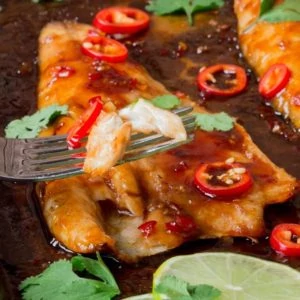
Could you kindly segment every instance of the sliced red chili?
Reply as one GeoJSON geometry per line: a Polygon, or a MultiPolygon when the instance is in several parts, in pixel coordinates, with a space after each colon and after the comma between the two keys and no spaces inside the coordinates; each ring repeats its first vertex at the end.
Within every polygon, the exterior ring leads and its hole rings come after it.
{"type": "Polygon", "coordinates": [[[128,55],[128,51],[126,47],[121,43],[112,39],[102,36],[88,36],[84,41],[81,47],[81,50],[83,54],[95,59],[113,63],[123,62],[127,59],[128,55]]]}
{"type": "Polygon", "coordinates": [[[101,30],[106,33],[111,34],[118,34],[116,33],[125,34],[131,34],[136,33],[145,29],[149,26],[150,20],[149,15],[140,9],[124,7],[111,7],[99,11],[93,21],[93,25],[101,30]]]}
{"type": "Polygon", "coordinates": [[[208,196],[213,197],[231,197],[238,196],[250,189],[253,183],[252,179],[248,171],[243,165],[236,163],[229,164],[221,162],[215,162],[217,163],[205,164],[201,165],[197,170],[194,178],[194,182],[198,189],[208,196]]]}
{"type": "Polygon", "coordinates": [[[288,67],[284,64],[276,64],[272,66],[271,66],[261,79],[259,85],[259,93],[266,99],[270,99],[274,97],[281,91],[285,88],[289,81],[291,76],[291,72],[288,67]]]}
{"type": "Polygon", "coordinates": [[[146,238],[150,236],[153,232],[157,223],[157,221],[153,220],[149,221],[148,221],[139,226],[138,229],[140,230],[144,237],[146,237],[146,238]]]}
{"type": "Polygon", "coordinates": [[[189,216],[177,215],[175,219],[172,221],[165,224],[166,230],[172,232],[172,233],[183,234],[188,234],[192,233],[196,230],[197,226],[193,219],[189,216]]]}
{"type": "Polygon", "coordinates": [[[270,244],[273,249],[274,250],[279,253],[288,256],[300,256],[300,225],[298,224],[285,223],[283,224],[277,225],[273,230],[270,237],[270,244]]]}
{"type": "Polygon", "coordinates": [[[245,89],[247,82],[247,76],[245,71],[243,68],[236,65],[228,64],[217,64],[200,70],[197,79],[199,89],[209,94],[223,96],[230,96],[235,95],[241,92],[245,89]],[[223,89],[216,87],[217,81],[215,74],[222,72],[228,75],[235,75],[234,79],[227,80],[226,83],[229,87],[223,89]]]}
{"type": "Polygon", "coordinates": [[[80,118],[76,121],[74,125],[70,130],[67,137],[67,142],[70,148],[77,148],[81,146],[80,140],[86,136],[94,123],[98,117],[102,110],[103,104],[100,96],[92,97],[89,101],[89,107],[80,118]]]}

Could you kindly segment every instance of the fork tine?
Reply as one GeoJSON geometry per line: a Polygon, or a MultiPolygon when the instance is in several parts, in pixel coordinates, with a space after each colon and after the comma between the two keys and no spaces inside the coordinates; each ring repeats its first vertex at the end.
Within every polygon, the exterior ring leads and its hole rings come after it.
{"type": "Polygon", "coordinates": [[[124,155],[123,159],[118,162],[117,165],[144,158],[151,156],[155,154],[169,150],[187,143],[193,140],[193,135],[191,135],[186,139],[188,140],[180,141],[168,141],[155,147],[148,147],[148,148],[138,152],[129,153],[124,155]]]}
{"type": "MultiPolygon", "coordinates": [[[[141,147],[159,142],[162,142],[170,140],[171,139],[167,137],[160,134],[152,134],[136,140],[130,143],[131,144],[127,147],[126,151],[128,151],[141,147]]],[[[193,123],[195,119],[194,117],[190,117],[185,120],[185,128],[187,132],[190,132],[194,127],[194,123],[193,123]]]]}
{"type": "Polygon", "coordinates": [[[27,176],[26,180],[42,181],[51,180],[69,177],[83,174],[83,171],[81,167],[70,167],[66,168],[60,168],[56,170],[48,170],[50,169],[39,171],[31,171],[30,176],[31,177],[27,176]]]}
{"type": "Polygon", "coordinates": [[[189,106],[184,106],[171,110],[172,112],[180,116],[184,114],[187,114],[193,111],[193,107],[189,106]]]}
{"type": "Polygon", "coordinates": [[[28,141],[28,146],[38,147],[41,146],[46,146],[50,145],[54,143],[54,144],[62,142],[62,143],[66,142],[67,135],[54,135],[56,136],[45,137],[28,139],[25,141],[28,141]]]}
{"type": "Polygon", "coordinates": [[[59,167],[67,165],[75,165],[83,163],[84,159],[81,155],[81,157],[72,157],[68,154],[63,156],[63,155],[58,157],[56,156],[51,158],[41,159],[26,160],[25,159],[24,164],[29,170],[34,169],[39,169],[52,168],[59,167]]]}
{"type": "MultiPolygon", "coordinates": [[[[126,154],[122,160],[118,161],[117,165],[118,165],[139,159],[143,158],[166,151],[187,143],[193,139],[193,134],[188,136],[188,140],[180,141],[168,142],[161,144],[154,148],[151,147],[133,154],[126,154]]],[[[79,175],[83,173],[82,167],[64,167],[66,168],[52,169],[44,169],[31,171],[32,178],[39,181],[55,179],[63,178],[76,175],[79,175]]]]}
{"type": "Polygon", "coordinates": [[[69,153],[70,155],[81,152],[82,152],[86,151],[84,149],[86,148],[82,147],[78,148],[69,150],[69,149],[66,143],[63,145],[59,146],[61,145],[51,147],[41,148],[36,148],[38,149],[32,148],[33,149],[28,148],[24,149],[24,154],[28,157],[33,158],[36,156],[41,156],[39,157],[47,156],[60,155],[66,153],[66,154],[69,153]]]}
{"type": "MultiPolygon", "coordinates": [[[[85,158],[82,156],[86,151],[84,147],[77,149],[69,150],[66,139],[66,134],[60,136],[56,136],[44,138],[30,139],[25,140],[25,146],[22,153],[26,155],[23,159],[23,164],[24,168],[22,178],[28,178],[31,180],[46,180],[66,177],[83,173],[82,166],[85,158]]],[[[126,150],[125,155],[116,165],[150,156],[173,148],[182,145],[191,141],[193,134],[189,134],[195,128],[195,116],[188,114],[194,109],[191,107],[181,107],[171,111],[181,117],[183,123],[188,135],[188,139],[183,141],[177,141],[164,136],[160,134],[144,134],[138,133],[131,136],[131,141],[126,150]]]]}
{"type": "MultiPolygon", "coordinates": [[[[84,161],[82,157],[76,159],[76,156],[72,157],[72,155],[81,154],[85,152],[84,147],[79,149],[70,150],[59,152],[48,152],[47,154],[43,153],[42,155],[36,156],[29,156],[25,159],[24,163],[29,169],[36,168],[50,168],[57,167],[61,166],[81,163],[84,161]]],[[[159,142],[164,142],[173,140],[160,134],[156,134],[154,135],[150,135],[138,140],[133,141],[127,148],[126,151],[127,153],[141,147],[149,146],[155,144],[159,142]]],[[[189,123],[185,126],[187,131],[191,131],[194,127],[193,118],[188,118],[189,123]]]]}

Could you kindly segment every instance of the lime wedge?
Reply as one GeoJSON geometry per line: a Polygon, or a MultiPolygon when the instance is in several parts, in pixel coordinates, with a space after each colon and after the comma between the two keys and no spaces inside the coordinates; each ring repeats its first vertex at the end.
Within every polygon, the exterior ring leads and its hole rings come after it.
{"type": "Polygon", "coordinates": [[[150,294],[144,294],[130,297],[122,299],[125,300],[153,300],[153,298],[152,294],[148,293],[150,294]]]}
{"type": "Polygon", "coordinates": [[[153,285],[153,296],[155,300],[166,299],[164,295],[160,294],[156,291],[156,287],[164,276],[172,275],[193,285],[202,284],[210,285],[220,290],[222,293],[218,300],[300,300],[300,272],[287,266],[280,264],[244,255],[229,253],[200,253],[191,255],[174,257],[164,262],[154,274],[153,285]]]}

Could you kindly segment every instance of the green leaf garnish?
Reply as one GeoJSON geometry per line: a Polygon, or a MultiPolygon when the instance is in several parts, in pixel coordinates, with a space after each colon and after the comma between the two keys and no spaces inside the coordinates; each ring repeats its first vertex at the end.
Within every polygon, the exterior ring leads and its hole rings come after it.
{"type": "Polygon", "coordinates": [[[112,275],[98,254],[98,261],[80,256],[73,257],[71,261],[64,260],[60,260],[53,263],[43,272],[36,276],[25,279],[19,287],[25,300],[54,300],[74,300],[85,299],[94,300],[98,299],[109,300],[118,295],[120,291],[114,280],[112,275]],[[73,271],[87,271],[89,274],[99,278],[101,280],[89,279],[80,277],[73,271]]]}
{"type": "Polygon", "coordinates": [[[5,138],[32,138],[37,137],[40,132],[43,128],[46,128],[48,124],[54,121],[58,116],[62,115],[66,115],[68,112],[68,106],[66,105],[61,106],[57,105],[52,105],[42,109],[30,116],[26,116],[20,119],[14,120],[7,125],[5,129],[5,138]]]}
{"type": "Polygon", "coordinates": [[[155,289],[159,293],[163,294],[174,300],[212,300],[216,299],[221,295],[221,291],[209,285],[204,284],[194,285],[190,285],[189,283],[174,276],[166,276],[162,278],[162,279],[155,289]]]}
{"type": "Polygon", "coordinates": [[[298,0],[285,0],[284,2],[278,5],[275,5],[271,10],[267,10],[262,16],[261,14],[260,20],[269,22],[273,23],[287,21],[300,21],[300,1],[298,0]]]}
{"type": "Polygon", "coordinates": [[[153,99],[152,99],[151,103],[155,106],[164,109],[172,109],[176,107],[181,103],[177,96],[171,95],[162,95],[164,96],[159,96],[153,99]]]}
{"type": "Polygon", "coordinates": [[[189,24],[192,25],[193,23],[192,14],[196,12],[212,10],[216,9],[220,7],[224,4],[224,0],[152,0],[146,7],[145,9],[158,15],[163,15],[181,12],[183,12],[187,15],[189,24]]]}
{"type": "Polygon", "coordinates": [[[210,132],[214,130],[223,131],[230,131],[234,126],[234,119],[224,112],[220,112],[222,113],[211,114],[207,113],[195,113],[196,118],[195,121],[196,126],[200,128],[202,130],[210,132]]]}
{"type": "Polygon", "coordinates": [[[118,286],[112,274],[103,261],[99,253],[96,253],[98,261],[96,261],[93,259],[88,258],[81,256],[74,256],[71,260],[73,266],[73,270],[76,271],[81,271],[81,272],[85,270],[96,277],[97,277],[102,280],[106,283],[118,289],[118,286]]]}
{"type": "Polygon", "coordinates": [[[275,0],[261,0],[260,11],[260,16],[261,16],[267,12],[273,7],[275,0]]]}

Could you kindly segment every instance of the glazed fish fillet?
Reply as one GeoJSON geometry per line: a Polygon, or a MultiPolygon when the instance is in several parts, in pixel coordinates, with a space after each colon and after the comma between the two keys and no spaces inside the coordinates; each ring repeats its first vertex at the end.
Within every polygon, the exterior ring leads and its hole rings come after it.
{"type": "MultiPolygon", "coordinates": [[[[112,168],[102,176],[92,178],[87,175],[46,183],[40,200],[43,213],[50,230],[56,239],[66,247],[75,252],[88,253],[96,250],[110,252],[127,261],[132,261],[177,247],[186,241],[202,238],[233,236],[259,237],[264,234],[263,212],[266,205],[287,201],[293,194],[296,184],[295,179],[273,164],[255,145],[245,130],[237,124],[228,132],[208,132],[197,130],[194,141],[171,151],[112,168]],[[196,188],[193,182],[194,172],[203,163],[225,161],[229,158],[246,166],[254,181],[252,188],[240,196],[226,201],[207,197],[196,188]],[[166,224],[174,221],[179,215],[193,220],[196,226],[192,232],[173,232],[166,229],[166,224]],[[138,227],[148,221],[156,221],[156,227],[149,236],[145,236],[138,227]]],[[[50,23],[42,31],[39,43],[40,78],[38,107],[43,107],[56,103],[69,105],[70,115],[57,120],[44,135],[66,133],[74,121],[87,107],[89,98],[100,94],[105,104],[106,111],[117,111],[140,98],[151,99],[159,95],[169,94],[165,87],[150,77],[144,68],[130,61],[120,64],[112,64],[96,62],[80,53],[80,44],[91,27],[82,24],[66,23],[50,23]],[[74,68],[74,75],[68,78],[63,78],[53,81],[52,71],[62,66],[74,68]]],[[[204,112],[202,108],[197,106],[187,97],[182,97],[182,104],[193,106],[195,111],[204,112]]]]}
{"type": "MultiPolygon", "coordinates": [[[[286,64],[293,74],[285,90],[272,100],[272,104],[276,111],[280,112],[284,118],[289,118],[296,129],[300,129],[300,62],[299,58],[300,40],[300,22],[279,22],[281,23],[256,22],[260,13],[260,0],[235,0],[234,6],[238,21],[238,28],[240,44],[245,57],[256,72],[258,76],[262,76],[271,66],[277,63],[282,63],[286,64]]],[[[277,0],[277,3],[282,2],[277,0]]]]}

